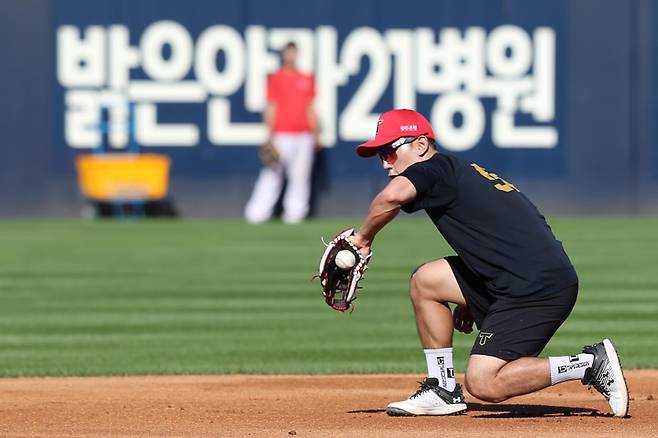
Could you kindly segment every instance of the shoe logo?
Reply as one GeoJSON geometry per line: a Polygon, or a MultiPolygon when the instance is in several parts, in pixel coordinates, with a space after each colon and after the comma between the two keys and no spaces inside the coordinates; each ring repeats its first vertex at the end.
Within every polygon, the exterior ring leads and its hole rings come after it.
{"type": "Polygon", "coordinates": [[[493,336],[493,333],[484,332],[480,332],[479,335],[479,344],[480,346],[484,346],[489,339],[493,336]]]}
{"type": "Polygon", "coordinates": [[[461,402],[461,397],[453,397],[452,399],[453,403],[457,403],[461,402]]]}

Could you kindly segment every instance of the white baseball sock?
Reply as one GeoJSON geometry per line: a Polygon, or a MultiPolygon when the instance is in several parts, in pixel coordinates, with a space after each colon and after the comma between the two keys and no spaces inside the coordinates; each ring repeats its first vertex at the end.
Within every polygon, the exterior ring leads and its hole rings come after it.
{"type": "Polygon", "coordinates": [[[586,369],[592,366],[594,355],[582,353],[574,356],[549,357],[551,376],[551,384],[554,385],[565,381],[572,380],[581,379],[584,375],[586,369]]]}
{"type": "Polygon", "coordinates": [[[448,348],[436,349],[423,349],[426,357],[428,372],[428,377],[433,377],[437,378],[440,386],[449,391],[453,391],[455,387],[456,383],[454,375],[453,360],[453,347],[448,348]]]}

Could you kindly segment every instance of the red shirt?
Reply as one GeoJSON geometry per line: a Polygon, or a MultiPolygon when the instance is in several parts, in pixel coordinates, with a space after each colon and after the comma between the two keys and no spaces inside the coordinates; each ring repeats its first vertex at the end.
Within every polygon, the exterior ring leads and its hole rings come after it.
{"type": "Polygon", "coordinates": [[[315,87],[313,75],[287,69],[281,69],[268,78],[267,95],[267,99],[269,103],[273,103],[276,105],[273,132],[308,132],[313,130],[309,120],[308,111],[315,95],[315,87]]]}

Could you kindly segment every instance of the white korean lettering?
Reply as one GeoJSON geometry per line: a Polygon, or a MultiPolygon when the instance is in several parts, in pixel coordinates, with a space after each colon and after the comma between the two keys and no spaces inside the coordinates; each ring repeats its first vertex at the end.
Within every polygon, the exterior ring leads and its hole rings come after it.
{"type": "Polygon", "coordinates": [[[66,87],[99,87],[105,84],[106,59],[105,48],[105,29],[100,26],[90,26],[85,29],[83,37],[75,26],[60,26],[57,32],[57,74],[60,84],[66,87]]]}
{"type": "Polygon", "coordinates": [[[107,133],[108,144],[111,148],[116,149],[124,148],[128,145],[130,133],[129,106],[128,102],[124,94],[118,91],[111,91],[105,91],[100,93],[100,101],[101,109],[103,109],[108,113],[105,129],[107,133]]]}
{"type": "Polygon", "coordinates": [[[526,112],[533,114],[537,121],[542,122],[549,122],[554,119],[555,113],[554,97],[555,89],[555,33],[551,28],[537,28],[534,33],[534,44],[535,42],[533,71],[534,73],[533,87],[536,93],[525,96],[521,99],[521,109],[526,112]]]}
{"type": "Polygon", "coordinates": [[[190,124],[159,124],[157,120],[157,108],[155,104],[151,103],[140,103],[136,105],[135,112],[136,139],[139,144],[146,146],[196,146],[199,141],[199,132],[197,126],[190,124]]]}
{"type": "Polygon", "coordinates": [[[526,32],[518,26],[506,25],[497,27],[489,34],[486,51],[487,65],[489,70],[496,76],[504,78],[517,78],[527,73],[531,65],[532,59],[532,50],[530,38],[526,32]]]}
{"type": "Polygon", "coordinates": [[[414,57],[413,38],[412,31],[404,29],[387,30],[385,36],[387,45],[391,52],[394,58],[394,65],[393,92],[394,97],[392,105],[396,108],[416,108],[416,95],[414,85],[414,57]]]}
{"type": "Polygon", "coordinates": [[[182,25],[173,21],[159,21],[149,26],[141,37],[140,45],[142,52],[142,59],[143,69],[149,77],[159,81],[177,81],[184,78],[192,66],[193,44],[190,34],[182,25]],[[163,55],[163,50],[167,45],[171,51],[167,60],[163,55]]]}
{"type": "Polygon", "coordinates": [[[195,60],[195,74],[198,79],[210,93],[226,96],[234,93],[239,90],[243,82],[245,74],[245,50],[243,40],[239,33],[229,26],[217,26],[210,27],[202,32],[197,41],[195,60]],[[218,51],[223,51],[225,61],[223,71],[218,71],[216,62],[218,51]]]}
{"type": "Polygon", "coordinates": [[[98,128],[100,121],[100,101],[98,92],[89,90],[71,90],[66,93],[65,101],[66,99],[67,110],[65,114],[65,140],[67,144],[74,148],[92,148],[98,146],[101,141],[101,134],[98,128]]]}
{"type": "Polygon", "coordinates": [[[84,90],[68,90],[65,97],[67,108],[65,115],[65,141],[73,148],[91,148],[98,147],[102,141],[102,134],[106,132],[109,145],[114,148],[122,148],[126,146],[128,141],[128,111],[126,99],[119,93],[110,91],[84,90]],[[109,123],[102,127],[101,114],[102,109],[107,112],[107,118],[109,123]]]}
{"type": "Polygon", "coordinates": [[[439,93],[457,90],[463,85],[469,92],[478,93],[485,75],[485,70],[483,58],[485,35],[484,29],[478,28],[468,28],[462,38],[460,29],[453,28],[446,28],[440,31],[440,44],[435,45],[434,30],[422,28],[416,31],[415,36],[419,56],[417,60],[416,79],[418,91],[422,93],[439,93]]]}
{"type": "Polygon", "coordinates": [[[381,34],[374,29],[363,27],[353,31],[345,41],[340,58],[340,64],[347,75],[354,75],[360,72],[361,66],[361,57],[368,56],[370,64],[368,72],[362,84],[350,100],[339,118],[339,132],[342,139],[350,141],[356,141],[369,137],[372,132],[372,127],[376,125],[379,115],[372,112],[375,104],[379,101],[389,82],[390,77],[391,61],[385,47],[381,34]]]}
{"type": "Polygon", "coordinates": [[[207,98],[207,93],[203,87],[195,81],[182,81],[174,83],[161,83],[144,80],[134,80],[131,84],[128,90],[128,96],[134,101],[161,102],[178,103],[176,102],[185,103],[204,102],[207,98]]]}
{"type": "Polygon", "coordinates": [[[263,111],[265,107],[265,98],[267,79],[268,74],[273,71],[278,67],[279,63],[277,56],[269,52],[267,48],[267,30],[262,26],[249,26],[245,32],[248,68],[246,73],[245,94],[245,106],[248,111],[257,112],[263,111]]]}
{"type": "Polygon", "coordinates": [[[121,25],[114,25],[109,28],[108,37],[109,45],[109,86],[116,89],[128,87],[130,80],[130,70],[139,66],[140,60],[140,55],[139,50],[131,46],[129,42],[129,31],[128,27],[121,25]]]}
{"type": "Polygon", "coordinates": [[[435,134],[440,145],[449,151],[464,151],[473,148],[481,138],[485,128],[485,113],[481,102],[477,97],[467,93],[457,92],[442,95],[436,99],[431,112],[431,122],[435,130],[435,134]],[[455,126],[454,121],[457,114],[461,116],[462,122],[459,126],[455,126]]]}
{"type": "Polygon", "coordinates": [[[334,145],[337,140],[337,113],[338,115],[337,102],[338,86],[347,82],[347,76],[340,67],[337,60],[337,33],[335,28],[328,26],[323,26],[318,29],[316,37],[317,41],[316,45],[318,54],[317,58],[316,89],[316,96],[315,105],[322,129],[322,136],[321,140],[323,145],[334,145]]]}
{"type": "Polygon", "coordinates": [[[217,97],[210,99],[208,105],[208,134],[210,142],[217,145],[253,145],[262,143],[266,138],[267,134],[267,130],[264,124],[260,123],[239,123],[231,122],[230,112],[231,104],[227,98],[222,98],[217,97]]]}
{"type": "Polygon", "coordinates": [[[109,147],[122,148],[128,144],[128,108],[134,106],[135,139],[143,146],[194,146],[202,139],[197,120],[181,120],[176,123],[157,122],[158,104],[182,103],[206,106],[207,138],[214,145],[258,145],[265,139],[266,130],[258,115],[265,108],[267,76],[278,68],[280,61],[278,53],[289,41],[298,45],[298,68],[315,74],[316,96],[314,104],[320,120],[323,145],[331,146],[340,141],[355,142],[370,138],[381,107],[415,108],[420,95],[427,94],[435,99],[428,116],[434,124],[440,145],[451,151],[466,151],[482,143],[484,132],[491,132],[491,142],[499,148],[554,148],[558,143],[558,130],[550,124],[555,120],[555,30],[545,27],[536,28],[531,33],[515,25],[499,26],[488,32],[481,27],[430,29],[389,29],[382,31],[367,27],[357,28],[346,34],[341,45],[336,27],[300,28],[269,28],[259,25],[246,26],[243,34],[229,25],[214,25],[202,30],[195,43],[186,27],[174,21],[157,21],[148,26],[141,35],[132,35],[140,43],[131,47],[130,29],[124,25],[76,27],[63,25],[57,29],[57,77],[65,92],[65,140],[73,148],[97,147],[102,140],[102,132],[107,132],[109,147]],[[339,108],[340,88],[355,86],[343,109],[339,108]],[[234,114],[241,104],[243,110],[254,114],[251,121],[234,121],[234,114]],[[485,109],[484,100],[496,104],[493,110],[485,109]],[[132,78],[140,68],[146,77],[132,78]],[[241,90],[244,101],[240,102],[235,97],[241,90]],[[107,127],[100,114],[107,114],[107,127]]]}
{"type": "Polygon", "coordinates": [[[537,29],[534,34],[534,63],[532,57],[533,51],[529,37],[522,29],[512,26],[502,26],[492,32],[487,50],[489,69],[499,74],[501,78],[489,80],[487,87],[491,95],[497,96],[498,104],[492,115],[492,140],[495,145],[502,148],[554,148],[558,141],[557,129],[551,126],[515,126],[515,115],[519,110],[532,115],[534,119],[540,122],[548,122],[554,118],[555,33],[551,29],[543,28],[537,29]],[[532,65],[533,76],[526,75],[532,65]]]}

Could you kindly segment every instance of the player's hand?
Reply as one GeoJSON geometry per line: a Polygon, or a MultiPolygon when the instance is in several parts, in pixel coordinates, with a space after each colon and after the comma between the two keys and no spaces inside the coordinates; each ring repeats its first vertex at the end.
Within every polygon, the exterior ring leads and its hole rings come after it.
{"type": "Polygon", "coordinates": [[[364,256],[366,256],[371,253],[370,242],[367,242],[358,232],[347,239],[352,242],[358,249],[360,253],[364,256]]]}
{"type": "Polygon", "coordinates": [[[457,306],[454,310],[453,315],[454,328],[463,333],[470,334],[473,330],[473,326],[474,320],[472,315],[469,309],[461,306],[457,306]]]}

